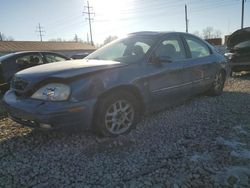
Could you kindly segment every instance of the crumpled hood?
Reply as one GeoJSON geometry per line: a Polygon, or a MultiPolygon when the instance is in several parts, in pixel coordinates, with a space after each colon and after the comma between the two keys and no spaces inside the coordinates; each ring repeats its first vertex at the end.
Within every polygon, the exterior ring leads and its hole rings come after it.
{"type": "Polygon", "coordinates": [[[83,75],[89,73],[93,73],[93,72],[122,66],[126,65],[125,63],[115,62],[116,61],[96,60],[92,60],[82,59],[80,60],[72,60],[66,61],[47,64],[42,65],[29,68],[21,71],[17,73],[16,74],[15,76],[23,79],[28,81],[35,82],[43,80],[51,77],[56,78],[63,78],[65,79],[83,75]]]}
{"type": "Polygon", "coordinates": [[[248,28],[244,28],[236,31],[230,35],[228,39],[226,44],[229,49],[235,48],[233,47],[238,44],[247,40],[250,40],[250,27],[246,27],[248,28]]]}

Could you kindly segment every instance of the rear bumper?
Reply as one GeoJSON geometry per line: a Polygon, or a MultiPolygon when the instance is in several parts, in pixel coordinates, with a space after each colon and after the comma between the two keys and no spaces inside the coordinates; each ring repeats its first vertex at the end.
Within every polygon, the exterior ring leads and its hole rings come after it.
{"type": "Polygon", "coordinates": [[[21,99],[17,97],[14,92],[10,90],[4,96],[3,103],[10,117],[15,121],[26,126],[37,128],[45,128],[53,129],[66,128],[77,127],[85,129],[90,129],[91,127],[93,111],[93,107],[95,103],[95,100],[91,100],[80,102],[72,102],[68,101],[62,102],[46,102],[38,100],[27,98],[29,99],[21,99]]]}

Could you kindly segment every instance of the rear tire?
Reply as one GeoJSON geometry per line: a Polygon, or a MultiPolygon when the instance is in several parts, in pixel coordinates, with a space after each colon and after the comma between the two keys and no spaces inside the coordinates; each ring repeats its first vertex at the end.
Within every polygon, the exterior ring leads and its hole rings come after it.
{"type": "Polygon", "coordinates": [[[209,95],[213,96],[217,96],[222,94],[223,90],[226,77],[225,78],[225,73],[222,71],[220,71],[216,73],[213,84],[208,93],[209,95]]]}
{"type": "Polygon", "coordinates": [[[114,137],[119,135],[126,134],[133,128],[134,128],[139,119],[140,115],[140,110],[139,105],[134,95],[126,91],[116,91],[118,92],[110,93],[111,94],[105,96],[100,99],[97,105],[97,110],[95,116],[95,128],[98,133],[104,136],[109,137],[114,137]]]}

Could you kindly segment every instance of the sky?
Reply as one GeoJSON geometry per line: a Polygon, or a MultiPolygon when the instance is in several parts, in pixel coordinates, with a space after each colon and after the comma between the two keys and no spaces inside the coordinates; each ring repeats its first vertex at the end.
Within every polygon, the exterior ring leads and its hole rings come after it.
{"type": "MultiPolygon", "coordinates": [[[[189,25],[189,32],[193,33],[197,31],[201,33],[203,29],[209,26],[221,31],[224,35],[229,34],[240,28],[241,24],[241,0],[89,0],[89,4],[92,8],[91,9],[93,21],[92,22],[93,40],[95,44],[102,44],[106,37],[111,35],[121,37],[129,33],[139,31],[185,31],[185,19],[184,6],[187,4],[189,25]]],[[[86,6],[88,1],[84,0],[0,0],[0,10],[1,14],[0,21],[0,32],[7,36],[10,36],[19,41],[35,41],[40,39],[36,31],[39,22],[43,28],[44,34],[43,40],[48,40],[60,38],[67,40],[73,39],[75,34],[86,42],[89,34],[89,27],[87,19],[87,15],[83,13],[87,11],[86,6]]],[[[244,27],[250,26],[250,0],[246,0],[245,6],[244,27]]]]}

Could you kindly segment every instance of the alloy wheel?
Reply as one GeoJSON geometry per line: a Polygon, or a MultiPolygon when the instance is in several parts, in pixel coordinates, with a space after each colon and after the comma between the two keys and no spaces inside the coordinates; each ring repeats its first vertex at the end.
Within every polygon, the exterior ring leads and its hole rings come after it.
{"type": "Polygon", "coordinates": [[[222,73],[221,72],[217,74],[216,74],[214,82],[214,89],[217,91],[221,91],[222,90],[224,81],[222,73]]]}
{"type": "Polygon", "coordinates": [[[121,134],[127,131],[132,125],[134,120],[135,112],[134,108],[132,104],[125,100],[119,100],[110,105],[110,106],[107,110],[105,116],[105,125],[108,131],[111,133],[116,135],[121,134]]]}

